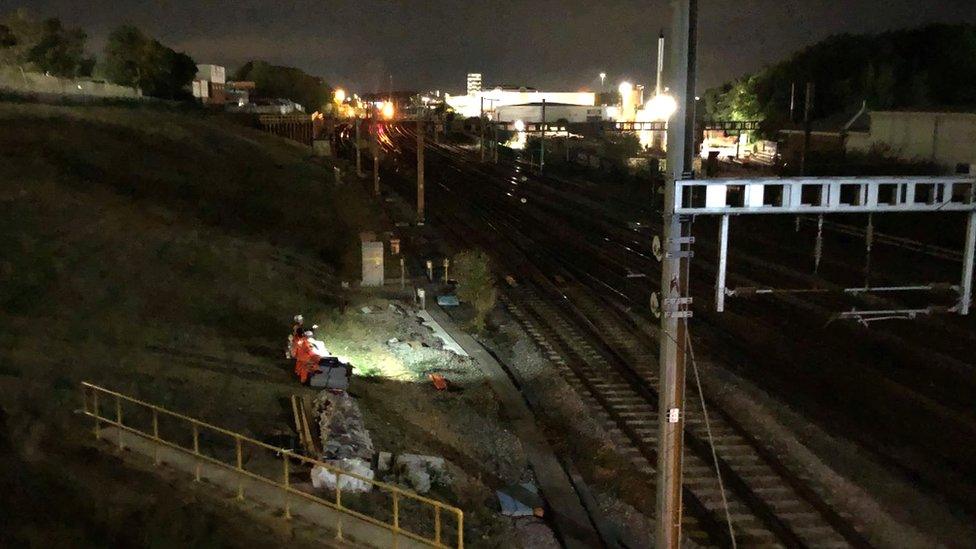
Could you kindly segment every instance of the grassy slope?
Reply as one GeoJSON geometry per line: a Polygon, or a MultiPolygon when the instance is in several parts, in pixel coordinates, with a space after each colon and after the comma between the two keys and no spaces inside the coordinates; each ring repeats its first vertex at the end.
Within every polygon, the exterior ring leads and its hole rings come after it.
{"type": "Polygon", "coordinates": [[[0,541],[27,541],[42,532],[52,540],[99,540],[96,544],[145,544],[147,529],[155,541],[183,545],[180,506],[161,505],[165,492],[149,487],[127,499],[125,487],[151,480],[110,475],[79,455],[87,424],[71,412],[79,406],[78,381],[88,379],[259,437],[267,435],[281,419],[278,399],[296,390],[285,362],[279,358],[284,327],[294,312],[328,308],[335,300],[339,276],[356,271],[356,235],[369,209],[355,189],[336,189],[328,171],[306,160],[304,150],[268,136],[200,115],[131,108],[49,106],[0,103],[0,413],[0,440],[8,438],[9,446],[0,445],[0,509],[23,508],[24,515],[4,526],[0,541]],[[118,526],[121,512],[151,523],[136,532],[118,526]],[[55,525],[29,509],[64,509],[55,525]],[[103,510],[75,516],[72,505],[101,506],[103,510]],[[107,483],[104,490],[92,489],[95,477],[107,483]],[[63,475],[54,461],[69,458],[63,475]]]}

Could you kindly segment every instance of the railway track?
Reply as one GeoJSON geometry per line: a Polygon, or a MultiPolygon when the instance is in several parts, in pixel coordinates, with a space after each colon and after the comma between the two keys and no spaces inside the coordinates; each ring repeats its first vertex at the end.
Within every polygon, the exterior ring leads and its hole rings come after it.
{"type": "MultiPolygon", "coordinates": [[[[704,414],[696,394],[690,391],[686,403],[685,502],[696,514],[686,515],[685,531],[697,544],[713,546],[731,544],[727,536],[715,540],[715,532],[729,520],[737,543],[744,547],[868,547],[868,543],[851,525],[849,519],[835,512],[795,475],[726,414],[710,405],[710,431],[717,458],[713,460],[704,414]],[[728,515],[716,471],[715,461],[725,483],[728,515]]],[[[643,472],[652,474],[656,458],[657,408],[657,354],[646,339],[635,335],[628,323],[608,312],[605,304],[591,298],[589,290],[573,286],[562,289],[577,311],[568,313],[530,288],[522,287],[505,295],[503,304],[570,383],[593,401],[604,415],[624,454],[643,472]]]]}
{"type": "MultiPolygon", "coordinates": [[[[867,543],[846,518],[836,513],[808,487],[725,413],[717,413],[712,425],[717,458],[713,459],[700,402],[689,399],[685,438],[688,449],[684,489],[686,534],[700,545],[725,547],[733,544],[726,522],[727,517],[736,542],[747,547],[867,547],[867,543]],[[726,484],[726,500],[722,495],[715,463],[726,484]]],[[[525,285],[502,298],[507,308],[572,384],[599,409],[622,451],[642,472],[651,473],[656,462],[657,402],[657,355],[651,344],[622,319],[607,312],[607,304],[592,298],[591,291],[575,285],[563,295],[573,296],[562,308],[525,285]]],[[[486,231],[473,223],[479,216],[484,223],[506,226],[504,232],[521,241],[516,247],[532,241],[524,229],[507,223],[505,214],[489,203],[481,202],[478,216],[450,215],[450,223],[462,225],[470,232],[486,231]]]]}

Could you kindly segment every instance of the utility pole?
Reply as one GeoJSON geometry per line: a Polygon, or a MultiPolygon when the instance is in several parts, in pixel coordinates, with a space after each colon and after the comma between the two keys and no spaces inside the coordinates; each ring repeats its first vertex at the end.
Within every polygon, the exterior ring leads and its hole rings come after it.
{"type": "Polygon", "coordinates": [[[811,118],[815,91],[813,82],[806,82],[806,93],[804,111],[804,136],[800,169],[800,175],[806,175],[806,166],[807,156],[809,152],[812,131],[811,118]]]}
{"type": "Polygon", "coordinates": [[[791,81],[790,98],[789,115],[789,119],[791,123],[795,122],[795,93],[796,83],[791,81]]]}
{"type": "Polygon", "coordinates": [[[655,96],[660,96],[663,92],[663,80],[664,62],[665,40],[665,36],[663,28],[662,28],[659,34],[658,41],[656,75],[655,96]]]}
{"type": "Polygon", "coordinates": [[[356,133],[356,168],[357,176],[360,178],[364,177],[362,169],[361,140],[361,119],[355,117],[356,133]]]}
{"type": "Polygon", "coordinates": [[[373,193],[376,197],[380,195],[379,159],[379,152],[378,131],[379,127],[374,120],[371,145],[373,160],[373,193]]]}
{"type": "Polygon", "coordinates": [[[484,111],[484,95],[480,99],[480,112],[479,117],[480,139],[480,161],[483,163],[485,159],[485,150],[484,145],[485,135],[484,126],[485,122],[484,111]]]}
{"type": "Polygon", "coordinates": [[[417,123],[417,219],[418,225],[422,225],[425,220],[425,202],[424,179],[424,156],[425,126],[423,120],[418,120],[417,123]]]}
{"type": "Polygon", "coordinates": [[[542,99],[541,113],[542,123],[542,127],[540,136],[540,157],[539,172],[542,173],[544,169],[545,157],[545,145],[546,123],[546,100],[542,99]]]}
{"type": "Polygon", "coordinates": [[[678,112],[668,127],[668,153],[669,181],[665,189],[663,220],[665,253],[662,259],[661,293],[662,305],[660,340],[660,375],[658,453],[656,476],[656,540],[652,545],[660,549],[676,549],[680,546],[682,511],[682,479],[686,331],[686,319],[691,316],[687,294],[686,268],[692,240],[688,234],[687,225],[676,212],[675,180],[690,179],[695,142],[695,89],[697,30],[697,0],[672,0],[673,18],[671,63],[673,92],[679,106],[678,112]]]}
{"type": "Polygon", "coordinates": [[[495,119],[493,123],[493,161],[496,165],[498,163],[499,155],[498,144],[498,124],[497,113],[495,119]]]}

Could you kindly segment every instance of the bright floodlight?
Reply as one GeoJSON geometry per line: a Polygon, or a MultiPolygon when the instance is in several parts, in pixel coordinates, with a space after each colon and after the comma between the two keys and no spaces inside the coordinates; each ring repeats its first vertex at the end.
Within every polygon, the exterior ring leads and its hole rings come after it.
{"type": "Polygon", "coordinates": [[[514,126],[517,132],[522,132],[525,130],[525,125],[524,121],[520,120],[516,120],[514,123],[514,126]]]}
{"type": "Polygon", "coordinates": [[[385,102],[381,108],[381,112],[384,118],[388,119],[392,119],[394,116],[395,110],[394,112],[394,107],[392,102],[385,102]]]}
{"type": "Polygon", "coordinates": [[[653,120],[660,121],[668,120],[674,114],[677,109],[677,105],[676,100],[671,96],[666,94],[657,95],[647,104],[646,108],[653,120]]]}
{"type": "Polygon", "coordinates": [[[599,77],[601,80],[601,81],[605,80],[606,76],[606,74],[605,72],[601,72],[600,74],[599,72],[599,77]]]}
{"type": "Polygon", "coordinates": [[[619,85],[618,90],[622,96],[627,96],[633,91],[633,87],[631,83],[624,81],[619,85]]]}
{"type": "Polygon", "coordinates": [[[339,103],[343,103],[346,98],[346,91],[341,88],[337,88],[334,93],[334,98],[335,102],[339,103]]]}

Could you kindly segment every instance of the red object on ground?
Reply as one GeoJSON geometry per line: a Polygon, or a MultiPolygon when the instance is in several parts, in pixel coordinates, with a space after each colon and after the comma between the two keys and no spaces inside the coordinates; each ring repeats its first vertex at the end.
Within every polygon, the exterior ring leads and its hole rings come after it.
{"type": "Polygon", "coordinates": [[[443,376],[436,374],[431,373],[427,375],[432,381],[434,386],[438,391],[442,391],[447,389],[447,382],[443,376]]]}
{"type": "Polygon", "coordinates": [[[310,375],[319,370],[318,362],[323,357],[319,355],[309,341],[307,336],[300,336],[294,338],[292,342],[291,353],[295,360],[295,373],[299,378],[301,383],[305,383],[310,375]]]}

